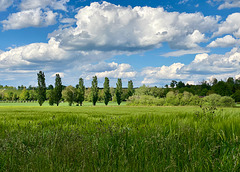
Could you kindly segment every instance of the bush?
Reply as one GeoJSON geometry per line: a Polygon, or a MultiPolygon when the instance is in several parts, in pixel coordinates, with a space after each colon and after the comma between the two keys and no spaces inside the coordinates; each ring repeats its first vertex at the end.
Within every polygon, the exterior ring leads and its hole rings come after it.
{"type": "Polygon", "coordinates": [[[235,104],[235,102],[233,98],[226,96],[222,97],[221,96],[220,102],[220,106],[231,107],[233,107],[235,104]]]}
{"type": "Polygon", "coordinates": [[[235,102],[233,101],[235,100],[230,97],[226,96],[222,97],[221,96],[216,94],[212,94],[203,98],[199,98],[199,96],[193,94],[185,91],[184,93],[176,93],[172,91],[171,91],[167,93],[166,98],[156,98],[152,96],[146,95],[136,95],[129,97],[128,102],[127,100],[127,105],[138,106],[164,106],[177,106],[179,105],[183,106],[190,105],[194,106],[198,105],[215,106],[219,106],[230,107],[234,106],[235,102]]]}
{"type": "Polygon", "coordinates": [[[152,96],[144,95],[141,96],[135,95],[130,97],[129,98],[127,102],[127,105],[138,106],[163,106],[165,103],[165,99],[163,98],[156,98],[152,96]]]}
{"type": "Polygon", "coordinates": [[[203,98],[202,103],[204,105],[214,106],[218,106],[231,107],[235,105],[234,99],[233,99],[230,97],[226,96],[222,97],[220,95],[214,94],[212,94],[203,98]]]}

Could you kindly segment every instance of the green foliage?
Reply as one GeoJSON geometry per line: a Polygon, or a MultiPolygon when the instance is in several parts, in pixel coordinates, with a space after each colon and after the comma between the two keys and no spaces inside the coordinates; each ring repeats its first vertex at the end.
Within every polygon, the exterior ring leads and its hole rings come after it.
{"type": "Polygon", "coordinates": [[[134,106],[163,106],[165,103],[165,99],[163,98],[156,98],[152,96],[147,95],[137,96],[139,95],[136,95],[129,97],[127,104],[127,105],[134,106]]]}
{"type": "Polygon", "coordinates": [[[29,99],[29,91],[24,88],[21,93],[19,98],[21,99],[19,100],[26,101],[29,99]]]}
{"type": "Polygon", "coordinates": [[[106,107],[84,107],[80,108],[76,107],[44,107],[44,109],[39,107],[0,107],[0,171],[239,171],[239,165],[240,161],[239,157],[240,151],[239,143],[240,133],[240,113],[238,108],[208,109],[203,110],[197,107],[128,107],[124,106],[106,107]],[[200,116],[210,116],[200,118],[196,117],[195,111],[199,111],[200,116]],[[214,113],[214,118],[209,119],[214,113]]]}
{"type": "Polygon", "coordinates": [[[104,93],[104,101],[105,105],[108,105],[109,100],[110,102],[111,96],[109,83],[109,79],[106,77],[105,76],[104,89],[103,87],[104,93]]]}
{"type": "Polygon", "coordinates": [[[54,101],[57,105],[58,106],[62,98],[62,83],[61,78],[59,74],[56,74],[55,83],[54,94],[53,92],[54,97],[54,101]]]}
{"type": "Polygon", "coordinates": [[[115,92],[116,98],[118,105],[120,105],[122,101],[122,97],[121,97],[123,92],[122,89],[122,81],[119,77],[118,80],[116,84],[116,88],[115,92]]]}
{"type": "Polygon", "coordinates": [[[166,105],[170,105],[177,106],[180,104],[179,98],[177,96],[178,94],[172,91],[171,91],[167,93],[166,98],[166,105]]]}
{"type": "Polygon", "coordinates": [[[92,81],[91,94],[93,105],[95,106],[98,99],[98,85],[97,76],[94,76],[92,81]]]}
{"type": "Polygon", "coordinates": [[[188,92],[179,93],[177,92],[171,91],[167,93],[166,98],[156,98],[152,96],[148,96],[144,95],[140,96],[137,95],[129,97],[128,101],[128,105],[132,105],[157,106],[179,106],[177,105],[185,106],[189,105],[194,106],[199,105],[214,106],[231,107],[235,106],[235,104],[234,100],[230,97],[225,96],[221,97],[221,96],[216,94],[212,94],[203,98],[199,98],[199,96],[193,94],[188,92]]]}
{"type": "Polygon", "coordinates": [[[66,99],[64,100],[68,102],[69,106],[73,106],[72,105],[76,98],[76,89],[72,86],[71,85],[67,87],[63,90],[63,98],[66,99]]]}
{"type": "Polygon", "coordinates": [[[49,105],[52,106],[54,105],[56,96],[55,94],[56,94],[55,90],[48,90],[49,92],[49,105]]]}
{"type": "Polygon", "coordinates": [[[76,102],[82,106],[83,100],[84,102],[85,90],[84,82],[83,78],[79,78],[79,84],[77,89],[77,93],[76,102]]]}
{"type": "Polygon", "coordinates": [[[132,96],[134,94],[133,81],[131,80],[129,81],[128,82],[128,97],[132,96]]]}
{"type": "Polygon", "coordinates": [[[46,90],[45,77],[44,72],[40,71],[39,72],[37,75],[38,77],[38,86],[37,90],[38,96],[38,102],[41,107],[44,102],[45,102],[46,98],[46,90]]]}
{"type": "Polygon", "coordinates": [[[240,90],[236,90],[236,92],[231,96],[236,102],[240,102],[240,90]]]}

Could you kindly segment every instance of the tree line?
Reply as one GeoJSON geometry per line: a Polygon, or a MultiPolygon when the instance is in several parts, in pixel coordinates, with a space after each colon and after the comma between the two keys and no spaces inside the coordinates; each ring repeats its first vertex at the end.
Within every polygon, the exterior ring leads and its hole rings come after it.
{"type": "MultiPolygon", "coordinates": [[[[78,105],[82,106],[83,102],[85,99],[85,95],[86,89],[84,85],[84,81],[83,78],[79,78],[79,82],[77,86],[75,87],[71,86],[71,85],[64,88],[62,84],[61,78],[59,74],[56,74],[55,83],[55,87],[52,86],[50,89],[49,96],[49,104],[52,105],[56,104],[58,106],[62,99],[63,98],[68,102],[70,107],[75,101],[78,105]]],[[[47,90],[45,82],[45,77],[44,73],[41,71],[37,74],[38,76],[37,98],[37,99],[40,106],[43,104],[47,97],[46,96],[47,90]]],[[[90,91],[90,96],[94,107],[99,99],[99,90],[97,76],[94,76],[92,81],[92,85],[90,91]]],[[[109,101],[111,100],[112,96],[110,89],[109,80],[106,76],[105,79],[103,86],[103,97],[105,105],[108,105],[109,101]]],[[[118,78],[116,85],[115,94],[116,100],[118,105],[120,105],[122,101],[123,90],[122,86],[122,82],[121,78],[118,78]]],[[[129,82],[128,80],[128,90],[127,95],[128,97],[133,95],[134,92],[133,83],[131,79],[129,82]]]]}
{"type": "Polygon", "coordinates": [[[62,85],[60,74],[56,74],[55,85],[49,85],[47,88],[45,82],[45,74],[41,71],[37,74],[38,80],[38,87],[32,87],[31,84],[28,88],[22,85],[17,87],[5,86],[0,85],[0,100],[5,101],[38,101],[41,106],[44,102],[44,101],[48,100],[49,104],[52,105],[56,104],[58,106],[60,102],[67,101],[71,105],[74,103],[81,106],[83,101],[87,101],[92,102],[94,106],[98,101],[103,102],[107,105],[109,101],[116,101],[119,105],[123,101],[128,100],[133,94],[138,96],[142,95],[151,96],[155,98],[166,98],[167,94],[171,91],[177,94],[183,94],[184,92],[188,92],[201,98],[213,94],[217,94],[221,96],[228,96],[234,99],[235,102],[240,102],[240,79],[234,79],[230,77],[225,81],[219,81],[214,78],[211,82],[203,81],[200,84],[196,85],[185,84],[184,82],[172,80],[169,85],[165,85],[165,87],[151,87],[144,85],[137,88],[133,88],[133,84],[132,80],[128,81],[128,88],[122,88],[122,80],[119,78],[117,81],[115,88],[109,86],[109,80],[106,76],[103,87],[98,88],[98,81],[96,76],[93,76],[92,85],[89,89],[84,86],[84,80],[80,77],[78,83],[75,87],[73,86],[66,86],[62,85]]]}

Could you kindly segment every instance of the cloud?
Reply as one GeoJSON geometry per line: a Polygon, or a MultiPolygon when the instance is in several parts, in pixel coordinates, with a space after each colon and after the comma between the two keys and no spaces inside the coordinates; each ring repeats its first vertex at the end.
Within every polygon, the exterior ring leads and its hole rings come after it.
{"type": "Polygon", "coordinates": [[[133,70],[131,65],[127,64],[124,63],[120,64],[113,62],[111,63],[101,62],[95,65],[90,64],[85,66],[82,70],[86,71],[85,72],[82,76],[85,76],[86,79],[89,80],[94,76],[96,75],[99,78],[105,78],[103,77],[114,78],[134,78],[137,74],[137,72],[133,70]],[[87,69],[89,70],[84,70],[87,69]]]}
{"type": "Polygon", "coordinates": [[[64,18],[60,20],[61,23],[68,24],[72,24],[76,22],[76,19],[70,18],[64,18]]]}
{"type": "Polygon", "coordinates": [[[226,36],[222,38],[218,38],[214,41],[213,41],[207,46],[210,47],[230,47],[235,45],[239,42],[237,40],[230,35],[226,35],[226,36]]]}
{"type": "Polygon", "coordinates": [[[69,0],[33,0],[35,1],[31,0],[22,0],[21,4],[20,5],[21,10],[29,10],[39,8],[45,9],[46,7],[50,7],[55,10],[60,10],[67,11],[67,5],[66,7],[67,2],[71,1],[69,0]]]}
{"type": "Polygon", "coordinates": [[[57,30],[51,34],[49,34],[49,37],[55,37],[57,41],[59,41],[61,47],[67,50],[73,50],[90,51],[94,50],[101,51],[109,51],[134,52],[147,50],[160,47],[163,42],[168,42],[171,48],[178,49],[198,48],[198,44],[206,41],[205,34],[216,30],[219,18],[210,16],[205,17],[200,13],[195,13],[187,14],[189,13],[167,12],[163,8],[139,7],[134,7],[136,8],[117,6],[106,2],[101,3],[95,2],[88,6],[80,9],[75,17],[77,21],[76,23],[77,27],[71,27],[57,30]]]}
{"type": "Polygon", "coordinates": [[[43,65],[42,63],[48,62],[49,63],[65,60],[63,59],[69,59],[70,54],[67,52],[59,48],[59,43],[57,42],[52,38],[53,39],[50,39],[48,43],[35,43],[24,46],[18,47],[2,53],[1,55],[0,53],[0,68],[9,68],[13,67],[13,68],[17,67],[22,68],[26,68],[26,67],[30,68],[43,65]]]}
{"type": "Polygon", "coordinates": [[[219,5],[218,8],[220,10],[228,8],[227,9],[233,8],[237,8],[240,7],[240,3],[239,0],[209,0],[206,2],[213,6],[216,4],[219,5]]]}
{"type": "Polygon", "coordinates": [[[174,63],[173,65],[167,66],[163,65],[162,67],[150,67],[143,69],[142,74],[144,77],[144,81],[143,79],[142,84],[148,84],[159,83],[161,79],[162,80],[179,79],[184,79],[188,76],[184,75],[181,75],[178,71],[184,67],[184,64],[180,63],[174,63]]]}
{"type": "Polygon", "coordinates": [[[177,57],[190,54],[194,54],[205,53],[211,52],[209,50],[203,49],[191,49],[189,50],[180,50],[166,53],[161,55],[161,56],[168,57],[177,57]]]}
{"type": "Polygon", "coordinates": [[[144,68],[141,75],[145,77],[141,84],[153,84],[160,83],[167,80],[181,80],[186,82],[190,80],[196,83],[204,79],[208,79],[212,77],[223,79],[230,77],[237,76],[240,74],[240,48],[234,48],[230,51],[223,55],[219,54],[214,54],[210,55],[206,53],[196,55],[195,58],[189,65],[185,65],[181,63],[175,63],[169,66],[153,67],[144,68]]]}
{"type": "Polygon", "coordinates": [[[44,12],[39,8],[32,10],[28,10],[15,13],[12,14],[8,16],[7,20],[2,21],[4,31],[5,30],[16,29],[20,29],[30,27],[44,27],[55,24],[56,23],[56,19],[57,13],[53,13],[52,11],[48,11],[44,12]]]}
{"type": "Polygon", "coordinates": [[[65,76],[63,72],[57,72],[53,74],[52,73],[51,77],[55,77],[57,73],[58,74],[59,74],[61,78],[65,78],[63,77],[65,76]]]}
{"type": "Polygon", "coordinates": [[[227,21],[222,22],[219,26],[218,30],[215,33],[214,31],[213,37],[222,35],[227,34],[231,34],[235,36],[236,38],[240,38],[240,23],[239,21],[240,17],[240,13],[234,13],[230,15],[229,15],[226,20],[227,21]]]}
{"type": "Polygon", "coordinates": [[[190,0],[181,0],[177,3],[180,4],[184,4],[188,2],[190,0]]]}
{"type": "Polygon", "coordinates": [[[233,48],[231,51],[223,55],[214,54],[210,55],[206,54],[200,54],[196,56],[193,62],[186,66],[182,69],[183,72],[191,74],[208,75],[230,73],[238,72],[239,71],[240,63],[240,52],[238,48],[233,48]]]}
{"type": "Polygon", "coordinates": [[[220,10],[228,8],[228,9],[231,8],[237,8],[238,7],[239,9],[240,5],[240,1],[238,0],[222,0],[225,2],[219,6],[218,9],[220,10]]]}
{"type": "Polygon", "coordinates": [[[13,0],[0,0],[0,11],[4,11],[13,4],[13,0]]]}

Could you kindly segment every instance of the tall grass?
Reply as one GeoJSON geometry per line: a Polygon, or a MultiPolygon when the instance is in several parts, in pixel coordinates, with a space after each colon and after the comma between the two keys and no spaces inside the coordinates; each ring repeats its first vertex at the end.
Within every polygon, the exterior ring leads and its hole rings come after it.
{"type": "Polygon", "coordinates": [[[214,109],[201,109],[198,107],[130,107],[124,106],[102,107],[97,107],[0,107],[0,171],[239,171],[240,165],[240,110],[236,108],[214,109]]]}

